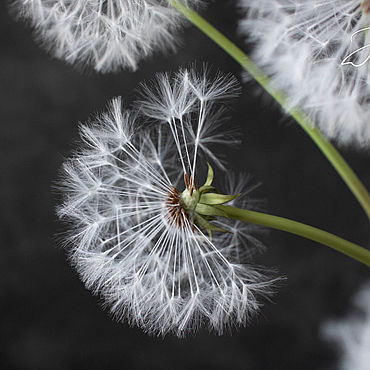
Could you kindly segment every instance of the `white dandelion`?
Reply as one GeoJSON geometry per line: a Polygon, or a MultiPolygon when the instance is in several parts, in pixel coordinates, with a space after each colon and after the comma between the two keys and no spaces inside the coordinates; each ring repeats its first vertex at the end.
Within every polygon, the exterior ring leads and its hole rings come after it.
{"type": "MultiPolygon", "coordinates": [[[[90,66],[99,72],[112,72],[124,69],[135,70],[142,59],[150,55],[157,50],[163,50],[174,49],[177,43],[175,33],[183,25],[183,20],[177,12],[169,4],[166,0],[23,0],[12,0],[12,8],[17,16],[26,20],[34,27],[38,39],[56,58],[64,60],[68,63],[83,67],[90,66]]],[[[188,5],[200,4],[203,0],[187,0],[188,5]]]]}
{"type": "Polygon", "coordinates": [[[316,123],[321,130],[330,138],[335,139],[342,144],[353,144],[360,147],[368,147],[370,143],[370,33],[368,32],[370,23],[370,1],[351,0],[239,0],[240,6],[246,11],[245,17],[240,24],[240,29],[254,45],[254,59],[266,72],[270,76],[275,87],[284,91],[288,96],[290,105],[300,106],[316,123]]]}
{"type": "Polygon", "coordinates": [[[370,366],[370,281],[361,288],[354,298],[354,309],[352,314],[343,320],[327,321],[322,327],[322,333],[324,338],[336,344],[340,354],[338,369],[345,370],[369,370],[370,366]]]}
{"type": "MultiPolygon", "coordinates": [[[[112,100],[107,111],[82,128],[82,135],[85,145],[64,167],[64,202],[59,211],[59,216],[71,222],[71,233],[68,239],[71,259],[87,287],[101,296],[116,318],[142,327],[146,332],[161,335],[171,332],[181,336],[205,324],[210,330],[219,334],[234,325],[245,325],[248,319],[259,307],[256,295],[269,293],[271,285],[260,270],[244,263],[243,253],[235,253],[236,249],[248,249],[256,243],[254,228],[238,221],[213,222],[214,218],[206,216],[208,204],[222,204],[236,197],[216,194],[212,185],[213,171],[209,166],[207,179],[202,187],[197,186],[207,159],[222,167],[222,161],[209,149],[212,144],[230,144],[230,137],[213,132],[214,119],[222,109],[217,100],[235,95],[235,81],[221,76],[210,83],[204,77],[185,70],[171,76],[161,74],[151,89],[145,86],[142,99],[137,105],[142,107],[140,115],[122,108],[120,97],[112,100]],[[155,122],[139,124],[145,117],[155,122]]],[[[248,194],[241,202],[248,201],[248,194]]],[[[242,191],[238,183],[236,190],[242,191]]]]}

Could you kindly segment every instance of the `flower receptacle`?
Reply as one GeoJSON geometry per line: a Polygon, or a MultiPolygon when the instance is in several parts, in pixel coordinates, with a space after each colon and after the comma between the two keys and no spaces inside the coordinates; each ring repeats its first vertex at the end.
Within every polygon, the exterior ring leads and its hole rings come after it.
{"type": "Polygon", "coordinates": [[[200,199],[200,194],[199,190],[195,190],[186,188],[181,194],[181,201],[184,208],[187,212],[193,213],[200,199]]]}

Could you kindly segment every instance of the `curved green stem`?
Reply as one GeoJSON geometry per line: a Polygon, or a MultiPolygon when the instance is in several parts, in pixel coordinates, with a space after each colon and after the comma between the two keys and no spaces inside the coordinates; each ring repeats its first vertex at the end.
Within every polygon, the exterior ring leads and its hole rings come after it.
{"type": "Polygon", "coordinates": [[[280,230],[294,234],[317,242],[330,247],[370,267],[370,251],[360,246],[334,235],[311,226],[298,222],[284,218],[258,212],[241,209],[230,206],[219,205],[214,207],[222,212],[225,217],[231,218],[243,221],[280,230]]]}
{"type": "Polygon", "coordinates": [[[245,53],[197,13],[193,10],[189,8],[180,0],[166,0],[179,11],[191,22],[223,49],[245,69],[285,110],[288,113],[295,119],[315,143],[333,166],[357,199],[369,218],[370,218],[370,194],[354,172],[335,148],[321,133],[314,125],[312,121],[302,110],[297,107],[291,107],[288,103],[287,97],[283,92],[272,87],[269,77],[256,65],[251,60],[245,53]]]}

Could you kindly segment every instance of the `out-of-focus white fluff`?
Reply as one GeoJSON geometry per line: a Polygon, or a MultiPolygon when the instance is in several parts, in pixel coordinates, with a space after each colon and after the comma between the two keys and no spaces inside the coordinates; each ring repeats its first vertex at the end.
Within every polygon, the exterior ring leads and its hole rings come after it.
{"type": "MultiPolygon", "coordinates": [[[[176,44],[175,31],[184,23],[179,14],[164,0],[12,0],[12,7],[16,15],[28,21],[35,29],[38,40],[57,58],[64,60],[70,64],[76,64],[83,68],[91,65],[97,72],[112,72],[124,69],[135,70],[141,60],[159,49],[165,50],[175,48],[176,44]]],[[[187,0],[188,5],[198,4],[204,0],[187,0]]]]}
{"type": "Polygon", "coordinates": [[[325,134],[343,144],[353,144],[360,147],[369,147],[370,141],[370,61],[359,67],[351,65],[341,65],[345,58],[355,52],[349,60],[358,65],[370,55],[369,47],[355,53],[359,48],[370,44],[370,33],[365,31],[352,36],[356,32],[370,25],[370,14],[364,11],[370,9],[368,0],[361,6],[362,0],[239,0],[240,7],[245,11],[243,19],[240,23],[240,30],[254,45],[253,59],[270,76],[275,87],[284,91],[288,96],[290,104],[300,106],[316,123],[325,134]]]}
{"type": "MultiPolygon", "coordinates": [[[[109,104],[108,111],[82,127],[81,135],[85,144],[64,167],[64,202],[59,211],[59,216],[71,222],[72,227],[68,239],[71,259],[87,287],[104,298],[106,304],[117,319],[138,325],[149,333],[164,335],[169,332],[182,336],[204,324],[219,334],[232,325],[245,325],[248,318],[260,307],[255,295],[269,293],[271,284],[258,269],[245,264],[246,250],[258,244],[254,227],[238,221],[227,220],[220,225],[233,234],[216,232],[210,237],[189,218],[184,217],[180,227],[169,221],[169,196],[176,188],[182,190],[184,172],[200,183],[205,180],[198,170],[207,162],[222,166],[217,154],[211,151],[209,145],[220,144],[224,151],[225,145],[236,143],[223,131],[213,129],[218,126],[215,120],[222,111],[219,99],[235,95],[235,80],[219,76],[213,82],[186,69],[174,75],[161,74],[150,86],[143,86],[141,100],[136,103],[141,115],[123,108],[118,97],[109,104]]],[[[245,185],[242,178],[231,177],[222,171],[229,181],[228,190],[242,192],[245,185]]],[[[245,195],[236,205],[250,205],[248,188],[245,195]]]]}
{"type": "Polygon", "coordinates": [[[324,338],[333,342],[338,346],[340,356],[339,369],[344,370],[370,370],[370,281],[356,294],[354,301],[355,310],[353,314],[341,321],[329,321],[324,324],[322,328],[322,333],[324,338]]]}

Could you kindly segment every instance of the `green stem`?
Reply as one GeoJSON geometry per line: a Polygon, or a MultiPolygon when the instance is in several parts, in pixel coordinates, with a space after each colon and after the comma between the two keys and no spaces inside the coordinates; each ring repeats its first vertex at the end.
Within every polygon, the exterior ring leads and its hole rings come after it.
{"type": "Polygon", "coordinates": [[[268,227],[280,230],[294,234],[317,242],[330,247],[370,267],[370,251],[360,246],[334,235],[316,228],[295,221],[280,217],[262,213],[237,208],[223,205],[213,206],[218,209],[228,217],[246,222],[268,227]]]}
{"type": "Polygon", "coordinates": [[[248,56],[239,48],[197,13],[193,10],[189,8],[180,0],[166,0],[186,17],[191,22],[209,37],[233,58],[283,107],[283,109],[295,119],[315,143],[333,166],[357,199],[369,218],[370,218],[370,194],[354,172],[335,148],[321,133],[314,125],[311,119],[298,107],[292,107],[288,104],[288,100],[284,92],[273,87],[269,78],[258,66],[254,64],[248,56]]]}

